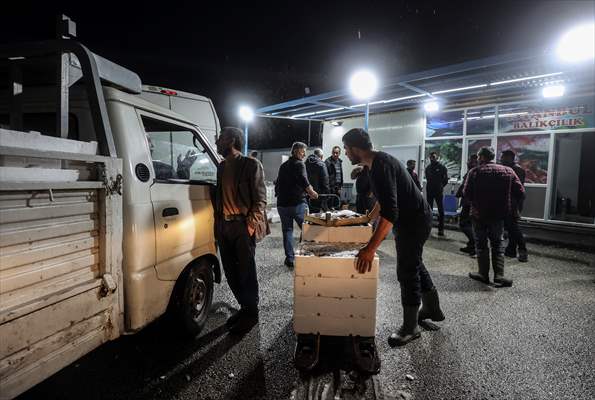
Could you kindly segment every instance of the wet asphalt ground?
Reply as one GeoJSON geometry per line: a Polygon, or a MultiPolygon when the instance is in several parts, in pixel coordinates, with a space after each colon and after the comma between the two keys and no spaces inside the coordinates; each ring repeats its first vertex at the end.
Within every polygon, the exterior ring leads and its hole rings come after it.
{"type": "Polygon", "coordinates": [[[381,373],[373,380],[349,376],[349,361],[339,343],[329,343],[323,355],[323,369],[313,376],[299,374],[292,365],[295,336],[292,330],[292,272],[282,265],[283,253],[279,224],[273,226],[273,233],[257,247],[257,257],[261,302],[260,324],[242,338],[228,335],[223,323],[237,305],[224,281],[215,287],[215,297],[208,324],[199,338],[189,341],[180,336],[165,317],[135,335],[123,337],[102,346],[21,396],[25,399],[278,399],[325,398],[333,398],[333,383],[342,393],[341,398],[394,399],[595,399],[595,268],[590,265],[595,255],[551,246],[529,245],[529,264],[506,259],[507,274],[515,280],[512,288],[496,289],[468,279],[467,273],[476,268],[476,261],[459,252],[464,236],[449,230],[445,239],[434,236],[426,243],[424,260],[441,295],[442,307],[447,317],[439,331],[424,331],[421,338],[402,348],[391,349],[385,340],[401,319],[400,292],[396,279],[394,242],[387,239],[380,248],[381,274],[378,296],[376,341],[382,362],[381,373]]]}

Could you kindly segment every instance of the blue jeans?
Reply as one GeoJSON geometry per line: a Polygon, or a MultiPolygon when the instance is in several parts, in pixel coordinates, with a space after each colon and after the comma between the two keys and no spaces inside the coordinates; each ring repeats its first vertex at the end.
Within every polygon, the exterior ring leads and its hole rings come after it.
{"type": "Polygon", "coordinates": [[[301,203],[296,206],[283,207],[279,206],[277,208],[280,218],[282,227],[284,250],[287,261],[294,262],[293,236],[293,222],[295,221],[301,229],[304,219],[306,208],[306,203],[301,203]]]}

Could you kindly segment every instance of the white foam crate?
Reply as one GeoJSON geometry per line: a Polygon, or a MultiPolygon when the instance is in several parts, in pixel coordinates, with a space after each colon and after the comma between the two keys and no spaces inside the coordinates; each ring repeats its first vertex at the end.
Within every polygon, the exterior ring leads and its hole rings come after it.
{"type": "Polygon", "coordinates": [[[329,227],[313,224],[303,223],[302,241],[345,243],[367,243],[370,239],[373,233],[372,225],[358,226],[349,226],[329,227]]]}
{"type": "Polygon", "coordinates": [[[97,141],[87,142],[41,135],[39,132],[23,132],[4,129],[0,129],[0,146],[34,149],[39,150],[65,152],[81,154],[95,155],[97,151],[97,141]]]}
{"type": "Polygon", "coordinates": [[[337,336],[357,335],[362,336],[374,336],[376,321],[376,305],[379,265],[379,258],[375,256],[371,271],[361,274],[355,270],[355,254],[360,246],[354,245],[352,251],[341,251],[346,256],[324,256],[304,255],[303,249],[308,247],[308,243],[301,243],[296,254],[294,274],[294,331],[299,334],[317,333],[322,335],[337,336]]]}

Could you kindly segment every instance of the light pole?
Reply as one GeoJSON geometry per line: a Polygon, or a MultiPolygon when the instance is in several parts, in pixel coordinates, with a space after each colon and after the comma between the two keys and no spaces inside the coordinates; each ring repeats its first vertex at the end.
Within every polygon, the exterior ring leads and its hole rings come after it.
{"type": "Polygon", "coordinates": [[[239,110],[239,114],[240,118],[244,123],[244,155],[247,156],[248,154],[248,130],[249,122],[253,121],[254,116],[254,112],[252,108],[244,105],[245,106],[240,106],[239,110]]]}
{"type": "Polygon", "coordinates": [[[369,115],[369,100],[373,97],[377,90],[378,86],[378,81],[375,75],[370,70],[361,70],[354,73],[351,77],[349,83],[351,93],[355,97],[366,101],[365,108],[364,130],[368,131],[369,115]]]}

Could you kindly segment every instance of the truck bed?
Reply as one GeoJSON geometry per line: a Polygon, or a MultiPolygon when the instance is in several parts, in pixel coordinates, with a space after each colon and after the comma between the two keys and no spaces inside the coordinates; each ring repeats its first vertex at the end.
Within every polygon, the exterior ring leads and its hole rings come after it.
{"type": "Polygon", "coordinates": [[[0,155],[35,157],[60,160],[62,165],[87,172],[80,175],[88,179],[71,182],[0,181],[0,388],[0,398],[9,400],[51,375],[101,344],[118,336],[122,325],[121,265],[122,255],[122,198],[111,184],[121,172],[122,164],[120,159],[90,155],[45,152],[41,150],[0,147],[0,155]]]}

